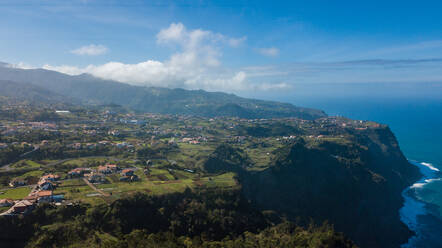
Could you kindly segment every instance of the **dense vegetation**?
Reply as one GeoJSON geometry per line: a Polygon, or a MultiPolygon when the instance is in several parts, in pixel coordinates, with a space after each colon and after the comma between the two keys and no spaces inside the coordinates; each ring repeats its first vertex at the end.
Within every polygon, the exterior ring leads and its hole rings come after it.
{"type": "Polygon", "coordinates": [[[235,172],[239,173],[246,168],[251,165],[251,162],[247,155],[243,150],[239,148],[235,148],[229,145],[225,144],[220,144],[215,150],[207,159],[207,160],[204,164],[204,168],[207,172],[212,173],[230,172],[235,172]]]}
{"type": "Polygon", "coordinates": [[[13,145],[15,146],[11,146],[5,149],[1,149],[0,152],[0,164],[2,165],[10,163],[16,161],[19,157],[20,155],[24,153],[32,150],[32,147],[25,146],[19,145],[13,145]]]}
{"type": "Polygon", "coordinates": [[[270,214],[265,215],[253,208],[247,200],[241,196],[240,191],[214,191],[194,192],[187,190],[183,193],[154,197],[138,193],[131,197],[118,200],[109,205],[105,204],[94,206],[89,206],[82,204],[70,206],[55,207],[48,205],[41,205],[28,216],[12,217],[0,217],[0,243],[5,247],[119,247],[278,247],[354,247],[353,243],[345,238],[342,234],[336,233],[330,225],[325,224],[320,227],[308,226],[303,228],[292,223],[285,222],[270,214]]]}

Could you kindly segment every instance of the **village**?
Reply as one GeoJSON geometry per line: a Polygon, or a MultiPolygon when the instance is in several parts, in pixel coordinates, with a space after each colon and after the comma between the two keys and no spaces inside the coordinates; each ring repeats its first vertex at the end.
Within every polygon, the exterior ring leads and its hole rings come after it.
{"type": "Polygon", "coordinates": [[[203,165],[220,144],[227,144],[243,148],[253,163],[249,170],[265,170],[271,163],[274,150],[297,140],[302,139],[313,144],[324,142],[347,142],[355,132],[364,133],[382,127],[379,123],[336,117],[327,117],[314,120],[304,120],[295,118],[263,119],[244,119],[232,117],[209,118],[180,115],[145,114],[123,113],[111,110],[98,111],[84,110],[70,111],[47,109],[45,116],[53,116],[54,120],[41,120],[28,113],[17,120],[5,117],[0,124],[0,184],[0,210],[3,215],[27,214],[39,204],[68,205],[83,202],[91,204],[108,203],[127,195],[142,191],[151,194],[164,194],[183,191],[187,188],[210,187],[224,187],[229,188],[238,186],[234,173],[223,173],[213,174],[206,172],[203,165]]]}
{"type": "MultiPolygon", "coordinates": [[[[118,174],[120,175],[119,180],[123,182],[133,182],[138,180],[138,176],[133,172],[139,168],[129,168],[121,169],[115,164],[107,164],[98,166],[98,168],[82,168],[82,167],[73,169],[68,172],[65,178],[61,178],[58,174],[45,174],[39,179],[37,184],[28,186],[33,188],[27,196],[20,200],[4,199],[0,199],[0,207],[11,207],[10,209],[0,214],[1,215],[25,214],[33,209],[37,204],[44,203],[53,203],[56,205],[61,205],[64,201],[64,195],[61,194],[57,195],[52,192],[64,181],[76,178],[80,178],[84,180],[86,184],[98,192],[101,193],[94,185],[95,184],[106,183],[106,175],[118,174]]],[[[13,188],[26,186],[26,182],[24,180],[14,179],[8,185],[13,188]]],[[[145,174],[149,174],[149,170],[147,167],[143,170],[145,174]]]]}

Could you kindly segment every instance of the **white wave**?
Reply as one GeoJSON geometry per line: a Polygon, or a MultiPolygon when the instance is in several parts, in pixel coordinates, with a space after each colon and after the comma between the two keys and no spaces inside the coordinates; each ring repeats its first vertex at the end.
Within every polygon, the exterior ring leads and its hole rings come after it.
{"type": "Polygon", "coordinates": [[[431,179],[427,179],[425,180],[426,184],[427,184],[437,181],[441,181],[442,179],[442,178],[433,178],[431,179]]]}
{"type": "Polygon", "coordinates": [[[419,182],[415,183],[411,186],[409,187],[414,189],[418,188],[422,188],[426,185],[436,181],[441,181],[442,179],[442,178],[433,178],[431,179],[426,179],[422,181],[424,182],[419,182]]]}
{"type": "Polygon", "coordinates": [[[425,166],[434,171],[438,171],[439,173],[440,170],[432,165],[431,163],[421,162],[420,164],[424,165],[425,166]]]}
{"type": "Polygon", "coordinates": [[[415,189],[422,188],[426,185],[432,182],[442,180],[442,178],[438,177],[439,169],[433,166],[432,164],[424,162],[419,163],[415,161],[409,161],[418,167],[423,176],[421,179],[402,192],[402,195],[404,199],[404,204],[400,211],[400,217],[401,221],[407,225],[410,230],[414,231],[416,235],[410,238],[406,244],[401,245],[402,248],[408,248],[414,247],[413,243],[421,237],[420,226],[421,225],[418,221],[418,216],[428,214],[425,208],[425,203],[416,199],[416,198],[409,195],[411,189],[415,189]]]}
{"type": "Polygon", "coordinates": [[[425,183],[416,183],[411,186],[409,187],[413,189],[418,188],[422,188],[427,184],[425,183]]]}
{"type": "Polygon", "coordinates": [[[426,179],[436,178],[438,173],[440,173],[439,169],[433,166],[433,164],[425,162],[421,162],[421,163],[414,161],[410,161],[412,164],[418,167],[421,173],[422,175],[423,173],[423,178],[420,178],[422,179],[418,181],[418,183],[422,182],[426,179]]]}

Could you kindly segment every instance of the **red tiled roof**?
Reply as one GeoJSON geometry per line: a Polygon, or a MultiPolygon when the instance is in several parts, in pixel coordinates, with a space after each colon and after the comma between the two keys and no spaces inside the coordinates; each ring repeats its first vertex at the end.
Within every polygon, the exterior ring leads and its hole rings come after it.
{"type": "Polygon", "coordinates": [[[1,199],[0,202],[0,204],[9,203],[13,203],[14,201],[10,199],[1,199]]]}
{"type": "Polygon", "coordinates": [[[78,173],[83,171],[90,170],[87,168],[74,168],[76,169],[72,169],[70,172],[70,173],[73,172],[77,172],[78,173]]]}
{"type": "Polygon", "coordinates": [[[42,176],[42,179],[47,179],[52,178],[56,179],[54,178],[59,178],[59,175],[47,174],[49,175],[46,175],[42,176]]]}
{"type": "Polygon", "coordinates": [[[35,195],[29,195],[24,198],[26,200],[34,200],[38,197],[35,195]]]}
{"type": "Polygon", "coordinates": [[[39,191],[37,195],[39,196],[37,197],[41,197],[52,196],[52,191],[39,191]]]}

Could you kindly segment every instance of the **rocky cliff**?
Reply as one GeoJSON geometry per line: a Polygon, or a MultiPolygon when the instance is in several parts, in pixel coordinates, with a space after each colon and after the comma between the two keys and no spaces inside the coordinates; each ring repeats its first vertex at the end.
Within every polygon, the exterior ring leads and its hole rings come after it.
{"type": "Polygon", "coordinates": [[[297,220],[307,223],[312,219],[316,222],[330,221],[338,231],[342,231],[362,247],[398,247],[408,239],[412,234],[400,220],[399,210],[404,202],[400,192],[420,177],[418,169],[409,163],[400,150],[395,137],[388,127],[382,127],[361,131],[354,131],[351,142],[307,142],[302,139],[274,151],[275,158],[271,165],[268,169],[257,172],[242,171],[240,178],[246,196],[262,209],[274,210],[292,220],[297,220]]]}

